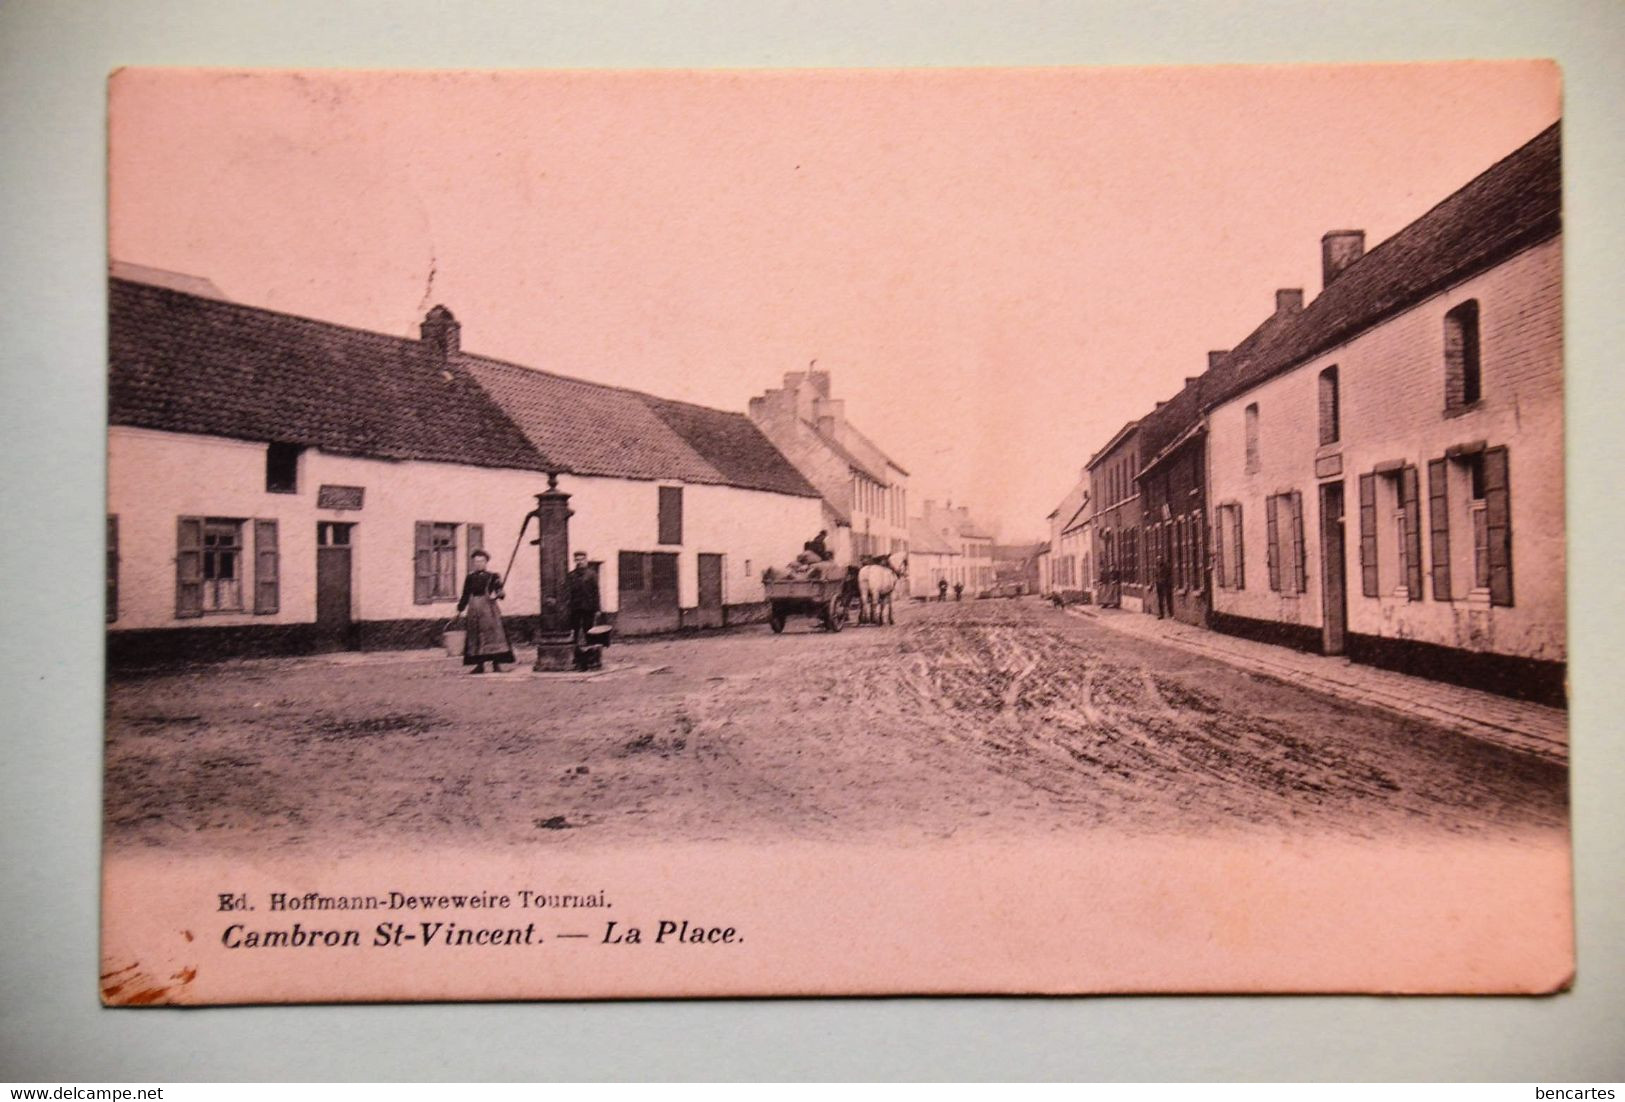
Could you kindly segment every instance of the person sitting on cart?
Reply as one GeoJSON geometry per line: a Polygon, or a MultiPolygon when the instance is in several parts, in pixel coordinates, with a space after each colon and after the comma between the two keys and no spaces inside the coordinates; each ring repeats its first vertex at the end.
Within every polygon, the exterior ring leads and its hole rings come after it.
{"type": "Polygon", "coordinates": [[[821,561],[830,561],[833,557],[827,546],[827,530],[820,530],[815,537],[804,544],[804,551],[813,553],[821,561]]]}

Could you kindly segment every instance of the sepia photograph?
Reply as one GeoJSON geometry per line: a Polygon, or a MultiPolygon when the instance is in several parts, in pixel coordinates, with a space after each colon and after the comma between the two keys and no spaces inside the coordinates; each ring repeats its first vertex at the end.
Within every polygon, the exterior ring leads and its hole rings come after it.
{"type": "Polygon", "coordinates": [[[1562,87],[1555,63],[1534,61],[1133,68],[503,72],[125,68],[108,78],[106,672],[100,997],[105,1005],[823,995],[1166,993],[1557,993],[1573,982],[1565,537],[1562,87]]]}

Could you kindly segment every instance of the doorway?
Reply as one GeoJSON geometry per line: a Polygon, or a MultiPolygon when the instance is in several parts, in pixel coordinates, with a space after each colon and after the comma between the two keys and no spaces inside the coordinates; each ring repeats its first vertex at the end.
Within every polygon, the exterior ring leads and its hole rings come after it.
{"type": "Polygon", "coordinates": [[[723,555],[702,553],[697,556],[698,568],[698,601],[695,624],[700,627],[721,627],[723,623],[723,555]]]}
{"type": "Polygon", "coordinates": [[[352,615],[352,544],[354,523],[324,522],[317,523],[316,618],[316,649],[324,651],[354,649],[355,644],[352,615]]]}
{"type": "Polygon", "coordinates": [[[1320,491],[1321,538],[1321,557],[1323,584],[1323,615],[1322,648],[1325,655],[1345,654],[1347,629],[1347,603],[1344,504],[1344,488],[1342,482],[1321,484],[1320,491]]]}

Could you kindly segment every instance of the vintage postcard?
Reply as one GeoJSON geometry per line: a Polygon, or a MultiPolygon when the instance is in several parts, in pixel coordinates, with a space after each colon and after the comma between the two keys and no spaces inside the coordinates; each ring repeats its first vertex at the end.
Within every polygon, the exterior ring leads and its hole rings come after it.
{"type": "Polygon", "coordinates": [[[110,77],[106,767],[101,998],[109,1004],[957,993],[1236,992],[1556,992],[1574,975],[1565,693],[1561,79],[1551,62],[1127,69],[718,72],[327,72],[127,69],[110,77]]]}

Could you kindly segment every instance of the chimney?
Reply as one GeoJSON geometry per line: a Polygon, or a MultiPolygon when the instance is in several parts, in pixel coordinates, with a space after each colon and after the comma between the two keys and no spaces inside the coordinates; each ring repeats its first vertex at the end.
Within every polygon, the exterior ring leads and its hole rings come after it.
{"type": "Polygon", "coordinates": [[[1323,288],[1330,286],[1337,277],[1351,265],[1361,258],[1364,248],[1364,230],[1338,230],[1326,233],[1322,238],[1323,288]]]}
{"type": "Polygon", "coordinates": [[[831,390],[830,372],[826,370],[809,370],[807,374],[807,380],[819,397],[829,398],[831,390]]]}
{"type": "MultiPolygon", "coordinates": [[[[1304,303],[1304,291],[1300,288],[1294,289],[1277,289],[1275,299],[1276,303],[1275,312],[1277,316],[1288,315],[1302,311],[1304,303]]],[[[1357,249],[1354,259],[1358,259],[1358,249],[1357,249]]],[[[1363,233],[1360,239],[1363,246],[1363,233]]],[[[1326,248],[1323,238],[1323,250],[1326,248]]]]}
{"type": "Polygon", "coordinates": [[[1207,369],[1212,370],[1220,365],[1224,359],[1228,354],[1228,350],[1210,350],[1207,354],[1207,369]]]}
{"type": "Polygon", "coordinates": [[[451,311],[442,305],[436,305],[429,311],[420,327],[422,341],[435,350],[441,363],[460,353],[460,326],[451,311]]]}
{"type": "Polygon", "coordinates": [[[1187,387],[1193,384],[1197,381],[1198,377],[1185,377],[1184,384],[1187,387]]]}

